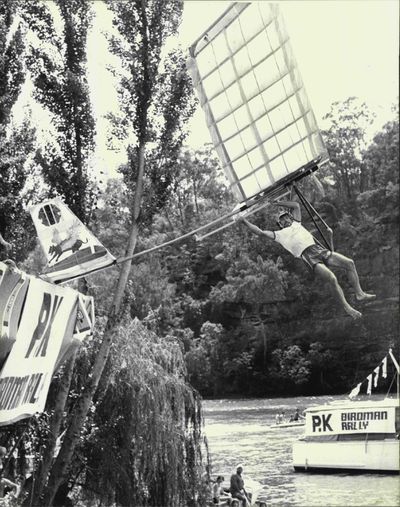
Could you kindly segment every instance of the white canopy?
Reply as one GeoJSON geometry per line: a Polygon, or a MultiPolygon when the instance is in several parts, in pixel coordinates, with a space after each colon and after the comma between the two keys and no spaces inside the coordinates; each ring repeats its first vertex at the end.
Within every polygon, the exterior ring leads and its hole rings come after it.
{"type": "Polygon", "coordinates": [[[232,188],[240,202],[244,201],[282,182],[290,180],[292,176],[310,163],[320,164],[327,161],[328,156],[303,84],[278,5],[264,2],[243,3],[237,2],[232,4],[218,20],[191,46],[188,67],[200,98],[212,139],[232,188]]]}

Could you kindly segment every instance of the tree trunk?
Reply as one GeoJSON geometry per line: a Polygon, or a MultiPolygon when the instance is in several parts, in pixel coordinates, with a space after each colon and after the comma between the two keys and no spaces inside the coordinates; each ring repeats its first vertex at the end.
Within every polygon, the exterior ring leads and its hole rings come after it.
{"type": "MultiPolygon", "coordinates": [[[[74,451],[77,444],[94,394],[98,385],[112,345],[114,332],[119,320],[120,307],[131,267],[131,259],[123,263],[113,301],[108,317],[99,351],[95,359],[93,367],[85,389],[78,401],[71,417],[71,421],[64,438],[60,451],[52,468],[44,496],[43,506],[50,507],[53,501],[56,491],[67,476],[68,468],[73,456],[74,451]]],[[[138,229],[137,220],[139,216],[143,185],[145,143],[141,142],[139,146],[139,168],[134,199],[132,224],[126,256],[132,255],[136,245],[138,229]]]]}
{"type": "Polygon", "coordinates": [[[194,199],[195,205],[196,215],[199,215],[198,196],[197,195],[198,192],[196,182],[194,178],[193,181],[193,187],[194,199]]]}
{"type": "Polygon", "coordinates": [[[263,340],[263,370],[265,370],[267,361],[267,337],[264,323],[260,315],[259,314],[259,318],[261,323],[261,329],[263,340]]]}
{"type": "Polygon", "coordinates": [[[30,505],[33,500],[41,497],[53,459],[58,435],[60,434],[61,424],[63,420],[63,416],[70,388],[75,362],[77,351],[76,347],[74,351],[65,366],[59,390],[55,402],[55,409],[50,421],[49,435],[44,450],[42,459],[37,476],[26,505],[30,505]]]}
{"type": "MultiPolygon", "coordinates": [[[[131,256],[135,250],[138,233],[138,220],[143,189],[144,161],[144,156],[145,144],[142,142],[139,147],[138,162],[139,160],[139,168],[134,199],[132,222],[131,231],[125,255],[127,257],[131,256]]],[[[130,260],[122,264],[122,265],[114,298],[112,305],[112,310],[115,314],[119,311],[126,285],[129,276],[131,265],[131,260],[130,260]]]]}

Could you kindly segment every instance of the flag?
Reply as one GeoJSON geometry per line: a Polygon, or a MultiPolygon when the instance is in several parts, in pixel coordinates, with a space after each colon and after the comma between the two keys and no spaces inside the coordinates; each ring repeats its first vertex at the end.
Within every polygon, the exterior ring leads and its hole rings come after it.
{"type": "Polygon", "coordinates": [[[4,263],[0,263],[0,369],[16,340],[17,328],[22,306],[24,302],[29,283],[28,277],[23,273],[18,270],[11,267],[4,263]]]}
{"type": "Polygon", "coordinates": [[[371,395],[372,389],[372,372],[367,378],[368,382],[367,393],[369,395],[371,395]]]}
{"type": "Polygon", "coordinates": [[[63,282],[78,278],[112,265],[115,259],[111,254],[60,199],[52,199],[31,208],[30,212],[43,250],[46,256],[48,263],[41,277],[46,280],[56,283],[63,282]]]}
{"type": "Polygon", "coordinates": [[[374,380],[374,387],[376,388],[378,384],[379,374],[379,368],[381,367],[377,366],[374,370],[374,375],[375,373],[374,380]]]}
{"type": "Polygon", "coordinates": [[[81,304],[90,309],[86,313],[91,316],[89,324],[85,322],[85,337],[89,334],[93,326],[93,299],[81,295],[73,289],[52,284],[8,266],[0,261],[0,323],[1,327],[0,342],[0,425],[10,424],[44,410],[48,391],[51,379],[74,339],[74,332],[81,327],[78,310],[81,304]]]}
{"type": "Polygon", "coordinates": [[[382,376],[383,378],[387,378],[387,355],[382,361],[382,376]]]}
{"type": "Polygon", "coordinates": [[[360,382],[350,393],[349,396],[350,399],[352,399],[357,396],[358,396],[360,390],[361,384],[360,382]]]}
{"type": "Polygon", "coordinates": [[[69,324],[69,330],[63,343],[56,363],[55,372],[63,362],[64,363],[81,344],[83,340],[91,336],[92,336],[94,327],[94,301],[92,297],[78,293],[75,310],[72,315],[72,319],[69,324]]]}

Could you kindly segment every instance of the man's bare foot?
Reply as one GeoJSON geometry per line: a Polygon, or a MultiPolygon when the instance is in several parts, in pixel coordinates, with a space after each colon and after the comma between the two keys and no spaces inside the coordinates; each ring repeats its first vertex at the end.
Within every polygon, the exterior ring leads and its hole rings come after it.
{"type": "Polygon", "coordinates": [[[359,301],[371,301],[377,298],[375,294],[369,294],[364,292],[360,293],[362,294],[356,295],[356,299],[359,301]]]}
{"type": "Polygon", "coordinates": [[[358,319],[360,319],[362,316],[361,312],[360,312],[349,306],[344,308],[347,314],[355,320],[358,319]]]}
{"type": "Polygon", "coordinates": [[[15,263],[12,259],[7,259],[3,261],[11,270],[16,269],[17,269],[17,265],[15,263]]]}

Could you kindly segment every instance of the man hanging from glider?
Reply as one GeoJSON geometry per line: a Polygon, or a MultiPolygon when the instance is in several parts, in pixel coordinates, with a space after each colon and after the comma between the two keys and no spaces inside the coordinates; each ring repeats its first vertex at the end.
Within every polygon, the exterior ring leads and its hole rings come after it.
{"type": "MultiPolygon", "coordinates": [[[[355,291],[357,301],[369,301],[375,299],[375,295],[364,292],[360,285],[358,274],[353,260],[341,254],[325,248],[317,243],[312,235],[301,223],[301,211],[300,204],[294,201],[275,201],[279,205],[286,209],[278,214],[278,225],[282,228],[278,231],[262,230],[241,216],[237,220],[247,225],[254,233],[276,241],[294,256],[300,258],[313,269],[314,273],[326,284],[330,287],[335,297],[342,306],[346,313],[354,319],[359,319],[363,315],[348,303],[337,279],[331,268],[339,268],[346,271],[349,281],[355,291]]],[[[332,234],[331,228],[327,231],[332,234]]]]}

